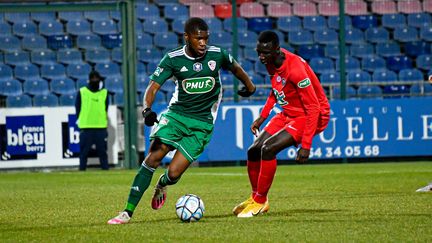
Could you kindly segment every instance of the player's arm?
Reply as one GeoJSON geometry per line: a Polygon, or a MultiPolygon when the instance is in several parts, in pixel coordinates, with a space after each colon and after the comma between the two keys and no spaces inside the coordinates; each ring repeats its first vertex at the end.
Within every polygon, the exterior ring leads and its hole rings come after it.
{"type": "Polygon", "coordinates": [[[260,115],[252,124],[250,128],[252,133],[257,136],[259,134],[257,133],[260,129],[260,127],[263,123],[268,117],[276,102],[276,99],[273,93],[274,92],[269,92],[269,95],[263,108],[261,111],[260,115]]]}
{"type": "Polygon", "coordinates": [[[255,86],[247,74],[241,66],[235,61],[234,61],[232,66],[230,66],[230,70],[236,78],[240,80],[245,86],[243,89],[244,90],[239,90],[239,95],[246,97],[250,96],[251,95],[256,91],[256,87],[255,86]]]}
{"type": "Polygon", "coordinates": [[[151,108],[156,96],[156,94],[159,90],[161,86],[160,85],[160,84],[152,80],[150,80],[150,82],[145,92],[145,94],[143,100],[143,109],[150,108],[151,108]]]}

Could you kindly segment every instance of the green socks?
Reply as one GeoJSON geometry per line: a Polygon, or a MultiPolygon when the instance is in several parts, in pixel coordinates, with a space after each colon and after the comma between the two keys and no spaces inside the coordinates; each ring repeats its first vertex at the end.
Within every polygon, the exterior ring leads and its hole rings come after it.
{"type": "Polygon", "coordinates": [[[130,212],[133,213],[140,200],[145,192],[149,186],[155,169],[148,166],[143,162],[141,167],[138,171],[137,175],[136,175],[132,184],[125,210],[130,212]]]}
{"type": "Polygon", "coordinates": [[[159,185],[163,187],[169,185],[173,185],[177,183],[179,181],[180,177],[175,180],[170,179],[168,176],[168,170],[165,171],[165,172],[160,178],[158,182],[159,185]]]}

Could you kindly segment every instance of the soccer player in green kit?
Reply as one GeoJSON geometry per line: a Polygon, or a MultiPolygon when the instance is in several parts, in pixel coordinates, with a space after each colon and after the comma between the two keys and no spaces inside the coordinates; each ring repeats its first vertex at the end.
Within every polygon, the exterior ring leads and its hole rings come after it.
{"type": "Polygon", "coordinates": [[[226,50],[213,46],[207,45],[210,35],[208,26],[205,21],[199,18],[190,18],[185,24],[184,35],[185,45],[170,51],[163,57],[155,71],[150,77],[151,81],[145,93],[143,115],[146,126],[152,126],[157,123],[150,136],[151,144],[148,152],[133,182],[125,208],[119,215],[109,220],[107,224],[124,224],[129,222],[135,209],[151,181],[154,172],[168,152],[178,149],[165,172],[160,177],[155,187],[151,205],[153,209],[160,209],[164,204],[166,197],[166,189],[168,185],[176,184],[182,175],[193,161],[197,159],[211,139],[218,109],[222,96],[222,85],[218,74],[221,68],[230,70],[245,86],[237,92],[240,96],[249,97],[255,92],[256,88],[247,74],[226,50]],[[151,108],[156,94],[165,81],[171,78],[176,81],[176,90],[169,104],[167,112],[161,115],[158,122],[156,113],[151,108]]]}

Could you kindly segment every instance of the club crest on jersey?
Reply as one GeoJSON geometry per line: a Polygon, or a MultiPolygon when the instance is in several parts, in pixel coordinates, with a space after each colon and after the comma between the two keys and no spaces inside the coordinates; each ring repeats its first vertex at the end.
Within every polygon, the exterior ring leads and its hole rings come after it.
{"type": "Polygon", "coordinates": [[[163,72],[163,68],[159,67],[158,66],[154,72],[154,75],[157,76],[159,76],[161,72],[162,73],[163,72]]]}
{"type": "Polygon", "coordinates": [[[193,66],[193,70],[197,72],[200,72],[202,69],[202,64],[198,62],[196,63],[194,63],[193,66]]]}
{"type": "Polygon", "coordinates": [[[297,86],[300,88],[305,88],[309,86],[310,86],[311,83],[309,78],[307,78],[303,80],[298,83],[297,86]]]}
{"type": "Polygon", "coordinates": [[[282,81],[280,80],[282,80],[280,76],[277,76],[276,80],[278,83],[282,81]]]}
{"type": "Polygon", "coordinates": [[[213,71],[214,71],[216,67],[216,62],[214,60],[210,60],[208,63],[208,65],[212,72],[213,71]]]}

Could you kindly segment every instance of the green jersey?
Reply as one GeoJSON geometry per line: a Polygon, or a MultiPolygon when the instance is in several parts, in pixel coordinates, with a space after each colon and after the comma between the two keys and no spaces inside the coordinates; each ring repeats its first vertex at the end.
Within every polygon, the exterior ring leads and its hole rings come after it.
{"type": "Polygon", "coordinates": [[[199,58],[194,58],[186,54],[186,45],[172,50],[165,54],[155,71],[149,78],[162,86],[166,80],[171,79],[176,83],[176,89],[170,102],[168,108],[174,112],[182,115],[211,123],[215,122],[219,104],[222,98],[221,87],[221,83],[218,71],[222,68],[227,69],[233,65],[234,60],[230,54],[224,49],[214,46],[209,46],[205,55],[199,58]]]}

